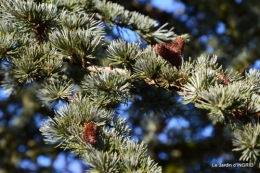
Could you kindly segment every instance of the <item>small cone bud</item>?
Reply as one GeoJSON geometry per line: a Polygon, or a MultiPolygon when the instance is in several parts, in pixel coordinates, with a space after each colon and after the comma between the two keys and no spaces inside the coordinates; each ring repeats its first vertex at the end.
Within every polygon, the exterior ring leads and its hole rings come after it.
{"type": "Polygon", "coordinates": [[[225,74],[220,74],[220,72],[217,76],[219,83],[224,85],[228,85],[230,82],[229,78],[225,76],[223,75],[225,74]]]}
{"type": "Polygon", "coordinates": [[[91,122],[89,124],[88,122],[85,126],[84,131],[84,138],[86,141],[87,142],[91,144],[92,145],[96,144],[97,140],[98,132],[99,128],[95,123],[91,122]]]}
{"type": "Polygon", "coordinates": [[[161,43],[156,45],[155,47],[159,55],[164,59],[168,61],[171,65],[176,67],[179,68],[182,64],[182,54],[184,46],[184,44],[185,40],[181,37],[177,37],[172,43],[161,43]]]}

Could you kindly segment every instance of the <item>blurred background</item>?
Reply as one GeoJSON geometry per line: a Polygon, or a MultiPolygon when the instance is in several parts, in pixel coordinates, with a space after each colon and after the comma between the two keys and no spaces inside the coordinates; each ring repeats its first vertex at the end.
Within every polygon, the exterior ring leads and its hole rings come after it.
{"type": "MultiPolygon", "coordinates": [[[[232,134],[230,128],[224,124],[218,123],[213,125],[207,116],[207,112],[195,108],[192,104],[183,106],[178,95],[170,93],[166,95],[160,90],[150,87],[140,88],[138,98],[130,102],[128,106],[120,105],[116,111],[129,120],[129,125],[132,129],[133,140],[143,140],[149,145],[149,153],[162,167],[164,173],[191,173],[196,172],[207,173],[260,172],[255,168],[217,168],[211,166],[215,163],[239,163],[239,153],[232,152],[232,134]],[[164,105],[168,111],[156,111],[155,107],[167,100],[172,99],[174,106],[164,105]],[[158,98],[158,94],[163,96],[158,98]]],[[[162,25],[168,22],[168,28],[174,27],[175,33],[179,35],[186,33],[190,34],[190,42],[185,45],[183,57],[187,60],[190,56],[193,61],[201,54],[216,54],[221,65],[225,68],[232,68],[242,73],[250,68],[260,68],[260,48],[260,4],[260,0],[162,0],[110,0],[123,6],[130,11],[137,11],[158,21],[162,25]]],[[[45,144],[39,131],[42,121],[53,115],[53,110],[41,107],[36,100],[33,88],[14,96],[7,96],[2,88],[0,89],[0,173],[82,173],[89,167],[74,155],[53,146],[45,144]]],[[[133,32],[124,28],[114,27],[109,31],[109,39],[121,37],[130,42],[136,42],[140,38],[133,32]]],[[[4,69],[4,62],[1,62],[1,69],[4,69]]]]}

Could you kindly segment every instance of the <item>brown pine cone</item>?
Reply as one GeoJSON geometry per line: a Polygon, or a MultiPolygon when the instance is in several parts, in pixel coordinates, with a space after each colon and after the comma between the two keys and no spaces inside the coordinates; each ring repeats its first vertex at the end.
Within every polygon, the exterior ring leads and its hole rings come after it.
{"type": "Polygon", "coordinates": [[[171,43],[161,43],[156,45],[155,47],[159,55],[166,60],[172,64],[170,65],[177,67],[175,68],[179,68],[182,64],[182,54],[184,46],[184,42],[185,42],[184,38],[180,37],[178,37],[171,43]]]}
{"type": "Polygon", "coordinates": [[[220,84],[227,85],[230,83],[230,82],[229,78],[224,75],[225,74],[218,73],[217,77],[220,84]]]}
{"type": "Polygon", "coordinates": [[[91,122],[89,124],[88,122],[85,126],[84,131],[84,138],[86,141],[87,142],[93,145],[97,143],[97,138],[99,130],[99,125],[98,127],[95,123],[91,122]]]}

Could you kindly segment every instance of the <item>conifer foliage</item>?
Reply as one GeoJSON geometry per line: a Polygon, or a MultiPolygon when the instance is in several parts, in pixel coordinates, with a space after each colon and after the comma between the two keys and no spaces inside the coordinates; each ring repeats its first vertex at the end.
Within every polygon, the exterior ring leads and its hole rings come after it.
{"type": "Polygon", "coordinates": [[[79,155],[82,160],[92,167],[88,172],[137,172],[158,173],[162,171],[160,166],[147,155],[147,147],[144,142],[135,142],[131,140],[130,131],[126,121],[114,109],[121,104],[128,104],[131,99],[136,99],[142,87],[150,86],[159,91],[158,98],[162,103],[150,106],[150,110],[170,116],[174,115],[178,102],[169,97],[169,93],[178,93],[183,99],[183,104],[193,103],[196,107],[207,110],[212,123],[221,122],[231,125],[234,132],[234,150],[242,152],[241,160],[249,162],[259,166],[260,138],[258,119],[260,114],[259,71],[253,69],[243,75],[229,70],[224,70],[218,65],[216,56],[202,55],[193,61],[183,61],[182,55],[184,44],[188,39],[187,35],[176,35],[171,29],[167,30],[164,25],[159,28],[159,24],[154,20],[144,15],[126,10],[122,6],[108,1],[96,0],[79,0],[75,1],[67,0],[0,0],[0,59],[8,64],[3,70],[4,77],[0,84],[11,96],[29,88],[34,88],[39,102],[52,110],[60,100],[64,103],[55,113],[54,117],[44,121],[40,129],[47,143],[59,143],[58,146],[79,155]],[[116,26],[129,29],[136,32],[140,37],[140,43],[128,43],[122,39],[109,40],[106,31],[116,26]],[[141,48],[141,42],[148,44],[146,48],[141,48]],[[149,45],[153,41],[158,41],[157,45],[153,46],[149,45]]]}

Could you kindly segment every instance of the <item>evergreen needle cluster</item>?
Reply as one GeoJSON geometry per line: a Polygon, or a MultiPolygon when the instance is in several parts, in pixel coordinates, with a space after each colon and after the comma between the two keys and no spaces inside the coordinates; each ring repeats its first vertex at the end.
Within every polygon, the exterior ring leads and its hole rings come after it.
{"type": "MultiPolygon", "coordinates": [[[[150,158],[147,153],[147,146],[142,142],[135,142],[130,139],[130,131],[126,120],[113,110],[121,104],[129,104],[130,100],[140,100],[139,111],[143,110],[142,105],[150,103],[140,99],[140,95],[148,91],[156,95],[157,99],[152,106],[148,106],[149,110],[167,116],[171,116],[178,111],[180,103],[172,97],[172,93],[177,93],[183,98],[183,104],[193,103],[196,107],[207,110],[213,123],[220,122],[230,124],[234,132],[234,138],[233,143],[235,151],[242,151],[241,160],[250,162],[259,166],[259,145],[260,139],[258,119],[260,108],[260,85],[259,81],[260,71],[253,69],[243,75],[229,70],[224,70],[218,65],[216,56],[201,55],[197,60],[183,62],[180,68],[173,67],[170,63],[161,57],[151,45],[141,49],[141,42],[149,43],[155,41],[159,43],[173,40],[178,36],[171,30],[165,29],[166,24],[158,28],[159,24],[154,20],[144,15],[126,10],[120,5],[102,0],[8,0],[0,0],[0,59],[6,63],[5,68],[2,69],[3,79],[1,86],[12,95],[30,88],[35,88],[37,98],[42,105],[51,109],[62,100],[63,104],[55,113],[54,117],[44,121],[40,130],[48,143],[54,143],[61,147],[79,155],[81,159],[92,167],[88,172],[142,172],[153,173],[162,172],[161,167],[150,158]],[[106,31],[115,26],[131,29],[140,35],[140,43],[128,43],[122,39],[109,40],[106,31]]],[[[181,37],[186,38],[186,34],[181,37]]]]}

